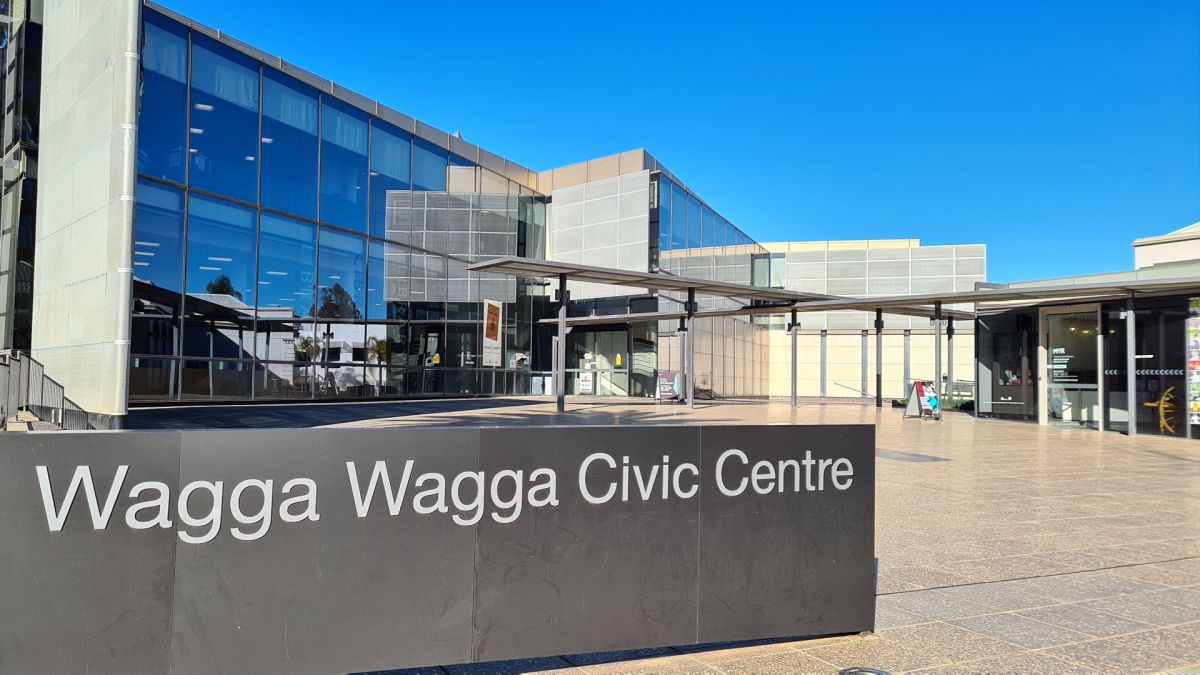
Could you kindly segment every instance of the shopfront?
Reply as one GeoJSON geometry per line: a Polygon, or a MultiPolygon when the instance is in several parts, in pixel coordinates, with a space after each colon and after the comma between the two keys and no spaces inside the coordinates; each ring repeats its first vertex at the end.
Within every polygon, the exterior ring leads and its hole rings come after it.
{"type": "Polygon", "coordinates": [[[1136,433],[1192,438],[1200,436],[1200,297],[1174,296],[1135,298],[1132,303],[1133,344],[1130,350],[1128,322],[1131,318],[1128,300],[980,311],[976,320],[977,398],[979,416],[1027,420],[1055,427],[1129,432],[1132,418],[1136,433]],[[1131,358],[1135,366],[1132,380],[1128,368],[1131,358]]]}

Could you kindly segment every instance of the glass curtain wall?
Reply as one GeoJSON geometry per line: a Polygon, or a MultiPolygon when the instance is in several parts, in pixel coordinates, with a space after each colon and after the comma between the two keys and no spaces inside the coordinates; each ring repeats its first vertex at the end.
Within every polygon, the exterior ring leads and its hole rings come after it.
{"type": "MultiPolygon", "coordinates": [[[[768,251],[681,186],[658,173],[652,177],[650,222],[659,228],[655,236],[659,268],[676,275],[751,285],[772,286],[780,279],[765,266],[755,264],[755,259],[771,260],[768,251]]],[[[695,321],[696,396],[707,398],[757,397],[768,395],[768,336],[765,328],[742,317],[695,321]]],[[[657,324],[658,368],[664,371],[678,371],[682,349],[677,322],[664,321],[657,324]]],[[[698,299],[700,309],[731,308],[739,305],[735,299],[703,297],[698,299]]],[[[685,299],[682,294],[664,293],[659,295],[661,310],[679,310],[685,299]]]]}
{"type": "Polygon", "coordinates": [[[419,395],[438,396],[529,392],[534,350],[534,321],[547,311],[544,288],[502,276],[467,273],[466,266],[484,257],[544,253],[546,201],[542,196],[148,9],[144,14],[134,248],[134,289],[130,401],[349,398],[419,395]],[[481,366],[480,305],[486,299],[504,303],[504,360],[499,368],[481,366]]]}
{"type": "Polygon", "coordinates": [[[1038,349],[1037,310],[985,314],[976,319],[975,338],[979,415],[1030,420],[1038,419],[1036,374],[1038,349]]]}
{"type": "Polygon", "coordinates": [[[1189,337],[1187,333],[1188,301],[1186,297],[1135,299],[1135,391],[1131,399],[1128,389],[1126,322],[1128,318],[1124,302],[1106,303],[1101,310],[1104,341],[1105,429],[1128,432],[1131,404],[1138,434],[1188,436],[1187,422],[1188,384],[1186,377],[1189,337]]]}

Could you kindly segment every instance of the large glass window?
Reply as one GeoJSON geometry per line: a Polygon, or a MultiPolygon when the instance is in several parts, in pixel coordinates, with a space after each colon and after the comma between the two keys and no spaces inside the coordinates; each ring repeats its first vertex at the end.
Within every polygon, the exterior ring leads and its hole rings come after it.
{"type": "Polygon", "coordinates": [[[371,233],[375,236],[386,236],[387,191],[409,190],[410,180],[412,141],[409,134],[377,120],[372,120],[371,139],[371,169],[370,173],[371,209],[371,233]]]}
{"type": "Polygon", "coordinates": [[[687,248],[687,193],[678,186],[673,185],[671,221],[671,249],[676,250],[687,248]]]}
{"type": "Polygon", "coordinates": [[[708,247],[714,246],[717,239],[715,225],[715,220],[713,211],[707,207],[703,207],[703,211],[702,220],[703,224],[701,245],[708,247]]]}
{"type": "Polygon", "coordinates": [[[185,181],[187,137],[187,64],[188,41],[186,29],[154,12],[148,10],[145,15],[142,72],[143,82],[139,115],[137,169],[140,173],[180,183],[185,181]]]}
{"type": "Polygon", "coordinates": [[[194,35],[192,54],[192,103],[190,133],[191,172],[189,178],[190,185],[249,202],[258,202],[259,116],[259,67],[257,63],[203,36],[194,35]]]}
{"type": "Polygon", "coordinates": [[[267,67],[263,84],[262,152],[262,202],[264,206],[311,218],[317,216],[318,160],[319,139],[318,132],[319,107],[317,92],[267,67]]]}
{"type": "Polygon", "coordinates": [[[672,187],[670,181],[664,178],[660,178],[659,185],[659,197],[658,201],[659,209],[659,243],[660,251],[667,251],[671,249],[671,212],[672,207],[671,203],[672,187]]]}
{"type": "MultiPolygon", "coordinates": [[[[188,201],[185,325],[183,339],[185,356],[216,358],[249,358],[252,354],[254,339],[253,327],[256,279],[255,275],[257,215],[255,210],[221,200],[199,196],[193,193],[188,201]]],[[[185,385],[188,369],[185,365],[185,385]]]]}
{"type": "Polygon", "coordinates": [[[177,307],[182,287],[183,194],[180,190],[145,181],[138,181],[136,196],[137,201],[133,253],[135,297],[146,298],[155,303],[166,303],[177,307]]]}
{"type": "Polygon", "coordinates": [[[183,191],[146,181],[139,181],[136,194],[137,200],[134,229],[133,258],[134,281],[130,353],[168,355],[178,354],[178,333],[183,273],[182,242],[184,226],[183,191]]]}
{"type": "Polygon", "coordinates": [[[283,320],[299,317],[311,317],[314,305],[314,285],[316,273],[316,227],[311,224],[264,212],[261,222],[260,245],[261,250],[258,282],[260,315],[283,320]]]}
{"type": "Polygon", "coordinates": [[[367,318],[377,320],[397,320],[405,318],[407,307],[407,265],[408,253],[406,248],[389,243],[372,240],[369,244],[368,278],[367,291],[367,318]]]}
{"type": "Polygon", "coordinates": [[[367,184],[368,164],[368,122],[365,114],[328,97],[323,97],[322,118],[320,219],[323,221],[366,233],[368,188],[367,184]]]}
{"type": "Polygon", "coordinates": [[[687,219],[688,223],[687,248],[699,248],[702,244],[701,211],[701,203],[694,197],[688,194],[687,199],[687,219]]]}
{"type": "Polygon", "coordinates": [[[356,236],[322,228],[320,235],[316,317],[327,319],[340,319],[351,320],[363,318],[366,304],[366,239],[356,236]]]}
{"type": "Polygon", "coordinates": [[[417,137],[414,141],[413,149],[412,186],[414,190],[435,191],[445,191],[448,160],[448,154],[446,150],[437,147],[417,137]]]}
{"type": "Polygon", "coordinates": [[[187,250],[187,293],[191,295],[208,296],[208,300],[229,306],[242,307],[253,307],[255,303],[255,264],[256,242],[255,211],[232,203],[192,194],[189,203],[187,250]]]}

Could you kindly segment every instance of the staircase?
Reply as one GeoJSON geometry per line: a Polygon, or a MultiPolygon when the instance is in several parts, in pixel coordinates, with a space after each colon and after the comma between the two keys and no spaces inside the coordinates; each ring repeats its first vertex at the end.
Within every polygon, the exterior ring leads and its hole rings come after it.
{"type": "Polygon", "coordinates": [[[60,430],[64,429],[85,430],[91,428],[87,412],[66,397],[63,386],[46,375],[43,365],[23,351],[0,352],[0,430],[19,431],[60,430]]]}

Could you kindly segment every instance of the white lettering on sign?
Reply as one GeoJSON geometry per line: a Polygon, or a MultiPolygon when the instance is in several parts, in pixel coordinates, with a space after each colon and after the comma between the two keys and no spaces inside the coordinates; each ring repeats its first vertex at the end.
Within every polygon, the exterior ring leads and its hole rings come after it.
{"type": "MultiPolygon", "coordinates": [[[[138,482],[124,492],[131,467],[120,464],[110,476],[94,476],[91,466],[76,466],[65,489],[57,498],[47,466],[35,467],[48,529],[60,533],[68,524],[77,499],[86,505],[87,516],[75,516],[95,530],[107,529],[120,502],[124,525],[132,530],[170,529],[178,524],[177,537],[187,544],[205,544],[219,536],[228,513],[230,536],[239,541],[256,541],[267,535],[276,523],[292,524],[320,521],[317,482],[310,478],[248,478],[228,485],[222,480],[197,480],[181,485],[174,500],[168,483],[150,480],[138,482]]],[[[380,460],[363,467],[352,461],[345,463],[351,500],[356,518],[401,516],[406,510],[417,516],[447,516],[459,526],[474,526],[486,516],[500,524],[515,523],[527,510],[559,506],[558,473],[551,468],[464,471],[451,476],[437,471],[419,472],[416,459],[393,464],[380,460]]],[[[581,460],[576,478],[580,497],[589,505],[693,499],[701,492],[701,469],[695,462],[674,462],[668,453],[647,461],[625,455],[595,452],[581,460]]],[[[759,459],[742,449],[730,448],[717,455],[711,478],[719,493],[727,497],[762,496],[851,488],[855,469],[848,458],[818,457],[806,450],[802,458],[775,460],[759,459]]]]}

